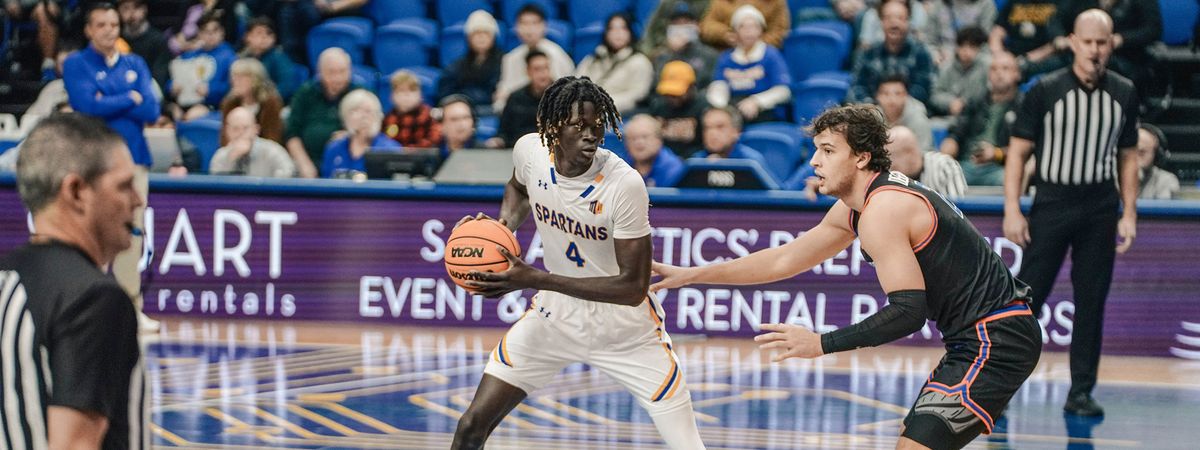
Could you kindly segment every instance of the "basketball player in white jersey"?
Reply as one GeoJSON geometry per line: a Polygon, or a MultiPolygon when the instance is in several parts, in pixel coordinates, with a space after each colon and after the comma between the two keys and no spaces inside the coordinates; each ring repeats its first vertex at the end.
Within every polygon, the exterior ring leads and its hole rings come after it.
{"type": "Polygon", "coordinates": [[[675,450],[703,449],[683,373],[664,327],[664,310],[648,293],[652,256],[647,191],[640,175],[612,152],[598,147],[607,127],[619,133],[620,116],[607,93],[587,78],[565,77],[556,81],[544,94],[537,112],[538,133],[521,137],[513,148],[514,174],[506,186],[499,219],[515,231],[532,213],[543,242],[546,272],[534,268],[500,248],[512,267],[501,273],[474,273],[479,279],[468,284],[487,297],[497,297],[519,289],[539,289],[525,315],[515,323],[493,351],[473,401],[459,421],[452,449],[480,449],[498,423],[534,389],[545,385],[566,366],[579,361],[605,373],[629,391],[652,418],[664,441],[675,450]]]}

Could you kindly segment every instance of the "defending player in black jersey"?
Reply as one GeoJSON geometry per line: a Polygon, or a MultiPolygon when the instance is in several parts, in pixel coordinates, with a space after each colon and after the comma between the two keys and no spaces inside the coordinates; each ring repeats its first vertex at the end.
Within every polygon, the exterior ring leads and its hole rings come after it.
{"type": "Polygon", "coordinates": [[[819,224],[788,244],[718,264],[687,269],[655,263],[652,270],[663,277],[651,289],[673,288],[695,283],[748,285],[770,282],[792,277],[835,255],[859,238],[867,259],[872,261],[890,304],[862,322],[823,335],[791,324],[763,324],[768,333],[756,337],[762,348],[784,350],[774,361],[795,357],[814,358],[825,354],[883,344],[921,330],[927,318],[936,322],[948,352],[935,369],[906,418],[897,448],[961,448],[981,433],[990,433],[995,419],[1036,366],[1041,350],[1041,332],[1026,302],[1028,287],[1013,276],[979,233],[955,206],[933,191],[897,172],[889,172],[890,160],[886,151],[887,127],[877,107],[857,104],[827,111],[814,120],[811,131],[817,151],[811,162],[820,181],[819,192],[839,199],[819,224]]]}

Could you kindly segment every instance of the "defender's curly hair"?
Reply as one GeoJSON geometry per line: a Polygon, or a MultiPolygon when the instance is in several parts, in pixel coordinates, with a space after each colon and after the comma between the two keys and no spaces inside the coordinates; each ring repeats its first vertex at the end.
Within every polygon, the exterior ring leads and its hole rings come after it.
{"type": "Polygon", "coordinates": [[[884,146],[890,142],[888,138],[888,127],[882,111],[878,106],[869,104],[855,104],[826,110],[813,120],[807,131],[814,136],[826,130],[831,130],[843,135],[855,155],[866,152],[872,156],[867,168],[872,171],[885,172],[889,171],[892,163],[888,152],[884,146]]]}
{"type": "Polygon", "coordinates": [[[551,150],[558,146],[559,133],[569,120],[576,104],[590,102],[595,106],[598,120],[602,128],[611,129],[619,139],[624,139],[619,128],[622,119],[611,97],[603,88],[586,77],[567,76],[558,79],[546,90],[539,104],[537,114],[537,129],[544,145],[551,150]]]}

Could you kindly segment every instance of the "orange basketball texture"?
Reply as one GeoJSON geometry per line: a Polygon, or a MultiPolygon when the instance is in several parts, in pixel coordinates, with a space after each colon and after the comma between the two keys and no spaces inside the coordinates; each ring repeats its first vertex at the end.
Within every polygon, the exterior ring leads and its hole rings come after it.
{"type": "Polygon", "coordinates": [[[500,272],[509,269],[509,263],[496,247],[502,246],[515,256],[520,256],[521,250],[513,233],[498,221],[489,219],[467,221],[454,230],[448,240],[444,258],[447,271],[453,281],[458,285],[471,290],[464,284],[472,278],[468,275],[470,271],[488,272],[500,272]]]}

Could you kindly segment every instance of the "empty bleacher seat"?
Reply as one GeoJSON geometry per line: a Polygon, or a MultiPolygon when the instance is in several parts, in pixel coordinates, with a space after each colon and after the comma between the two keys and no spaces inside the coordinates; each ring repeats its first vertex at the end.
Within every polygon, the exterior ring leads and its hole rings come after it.
{"type": "Polygon", "coordinates": [[[178,136],[192,143],[195,147],[200,157],[201,172],[208,173],[210,161],[219,147],[219,141],[221,126],[221,120],[203,117],[193,120],[177,124],[176,129],[178,136]]]}
{"type": "Polygon", "coordinates": [[[779,180],[788,178],[799,164],[803,155],[800,142],[791,135],[768,129],[758,128],[756,129],[749,129],[741,134],[740,143],[760,152],[768,163],[767,169],[779,180]]]}
{"type": "Polygon", "coordinates": [[[793,99],[793,119],[800,124],[806,124],[827,108],[838,105],[845,97],[850,87],[849,83],[843,80],[819,77],[815,77],[795,84],[792,89],[793,99]]]}
{"type": "MultiPolygon", "coordinates": [[[[311,68],[316,68],[321,52],[329,48],[338,47],[346,51],[349,55],[352,63],[359,64],[364,63],[364,37],[362,29],[356,26],[345,23],[332,22],[334,23],[323,23],[311,29],[306,39],[309,60],[311,68]]],[[[371,38],[367,37],[368,43],[371,38]]]]}
{"type": "Polygon", "coordinates": [[[338,23],[348,25],[358,30],[359,44],[365,47],[370,47],[375,27],[374,22],[370,19],[365,17],[349,16],[336,17],[325,20],[323,23],[338,23]]]}
{"type": "Polygon", "coordinates": [[[567,6],[569,19],[575,26],[581,28],[599,23],[603,25],[607,18],[614,13],[627,10],[629,5],[629,0],[568,0],[567,6]]]}
{"type": "Polygon", "coordinates": [[[547,19],[557,19],[561,17],[559,10],[559,0],[498,0],[500,11],[500,16],[496,19],[506,22],[515,24],[518,11],[527,4],[534,4],[541,8],[545,14],[547,19]]]}
{"type": "Polygon", "coordinates": [[[845,55],[846,42],[842,36],[836,32],[825,28],[805,25],[801,25],[793,30],[785,39],[783,51],[792,79],[798,81],[804,80],[814,73],[839,70],[842,66],[845,55]]]}
{"type": "Polygon", "coordinates": [[[436,37],[432,30],[410,23],[400,21],[380,27],[376,33],[373,51],[373,61],[382,73],[391,73],[397,69],[405,67],[430,65],[432,61],[431,55],[432,49],[436,44],[436,37]]]}
{"type": "Polygon", "coordinates": [[[839,20],[817,20],[803,23],[806,28],[818,28],[827,29],[836,33],[843,38],[842,57],[844,59],[850,55],[853,43],[853,28],[849,23],[839,20]]]}
{"type": "Polygon", "coordinates": [[[367,15],[380,25],[386,25],[396,20],[410,18],[427,18],[429,14],[426,0],[372,0],[366,8],[367,15]]]}
{"type": "Polygon", "coordinates": [[[444,26],[465,22],[469,15],[476,10],[484,10],[495,15],[495,10],[490,0],[430,0],[436,2],[436,11],[438,20],[444,26]]]}
{"type": "Polygon", "coordinates": [[[576,30],[574,45],[571,53],[575,63],[578,64],[587,56],[592,54],[602,41],[604,30],[604,24],[599,24],[580,28],[576,30]]]}
{"type": "Polygon", "coordinates": [[[660,3],[658,0],[634,0],[634,20],[643,27],[649,24],[660,3]]]}
{"type": "Polygon", "coordinates": [[[1188,43],[1192,36],[1200,13],[1200,3],[1194,0],[1158,0],[1160,5],[1163,29],[1161,40],[1168,45],[1182,45],[1188,43]]]}
{"type": "Polygon", "coordinates": [[[375,85],[379,77],[378,69],[368,66],[356,64],[351,67],[351,82],[363,88],[368,89],[375,85]]]}
{"type": "Polygon", "coordinates": [[[794,14],[798,11],[805,8],[831,8],[829,0],[788,0],[789,11],[794,14]]]}

